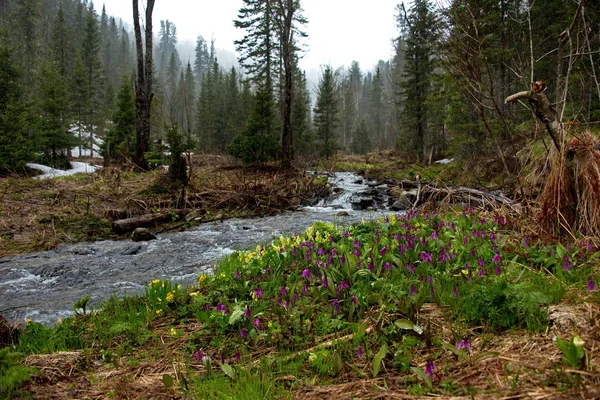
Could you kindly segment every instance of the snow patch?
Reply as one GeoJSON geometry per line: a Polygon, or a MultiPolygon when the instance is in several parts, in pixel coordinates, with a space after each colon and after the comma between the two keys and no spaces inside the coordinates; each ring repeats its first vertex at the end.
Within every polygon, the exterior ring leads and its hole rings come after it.
{"type": "Polygon", "coordinates": [[[74,174],[79,173],[92,173],[101,168],[87,163],[79,162],[71,162],[73,168],[69,170],[62,170],[39,164],[33,163],[27,163],[26,165],[30,168],[44,172],[41,174],[43,175],[36,176],[35,179],[43,179],[74,175],[74,174]]]}
{"type": "Polygon", "coordinates": [[[450,159],[445,158],[445,159],[440,160],[433,162],[436,164],[446,165],[454,161],[454,158],[450,159]]]}

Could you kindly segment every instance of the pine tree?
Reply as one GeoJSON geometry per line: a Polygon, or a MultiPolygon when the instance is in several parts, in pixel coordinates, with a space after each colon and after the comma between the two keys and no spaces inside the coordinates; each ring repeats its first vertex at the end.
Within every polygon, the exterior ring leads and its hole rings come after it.
{"type": "Polygon", "coordinates": [[[363,155],[370,151],[371,147],[371,143],[367,126],[366,120],[363,118],[357,126],[352,135],[351,149],[354,154],[358,154],[363,155]]]}
{"type": "Polygon", "coordinates": [[[70,105],[68,101],[67,87],[65,79],[60,73],[58,65],[54,61],[48,60],[42,69],[40,77],[40,103],[39,110],[40,114],[38,126],[41,136],[41,150],[44,155],[42,161],[47,165],[62,169],[70,169],[70,163],[67,158],[68,150],[77,144],[76,140],[69,131],[70,122],[69,117],[70,105]]]}
{"type": "Polygon", "coordinates": [[[199,86],[203,80],[205,74],[209,68],[211,64],[209,58],[210,57],[206,40],[200,35],[198,37],[196,42],[195,53],[194,69],[195,79],[199,86]]]}
{"type": "Polygon", "coordinates": [[[385,103],[384,94],[384,84],[382,70],[378,67],[371,83],[370,94],[368,98],[369,104],[368,110],[369,110],[368,120],[369,122],[371,135],[376,148],[382,148],[384,141],[384,101],[385,103]]]}
{"type": "Polygon", "coordinates": [[[321,149],[321,155],[327,159],[334,155],[336,150],[336,145],[334,133],[338,123],[338,104],[336,79],[331,67],[327,66],[319,83],[316,104],[314,111],[314,124],[316,137],[321,149]]]}
{"type": "Polygon", "coordinates": [[[430,111],[427,103],[427,99],[432,87],[432,81],[435,68],[435,61],[434,46],[439,36],[438,29],[439,25],[437,17],[429,0],[415,0],[408,13],[404,12],[400,16],[400,23],[407,25],[404,79],[401,85],[403,92],[403,107],[400,140],[398,144],[400,149],[417,156],[421,161],[425,158],[427,150],[426,141],[431,129],[428,122],[430,111]]]}
{"type": "Polygon", "coordinates": [[[108,131],[104,142],[102,146],[102,155],[105,159],[105,164],[108,164],[112,160],[126,161],[132,157],[135,149],[135,105],[133,87],[131,83],[131,79],[126,76],[123,76],[120,88],[117,97],[116,109],[112,119],[112,126],[108,131]]]}
{"type": "Polygon", "coordinates": [[[292,113],[292,124],[295,137],[295,142],[299,145],[295,146],[299,154],[306,157],[312,156],[314,139],[311,130],[311,98],[307,86],[306,74],[297,69],[296,73],[297,77],[296,80],[297,84],[295,88],[296,92],[294,97],[292,113]]]}
{"type": "Polygon", "coordinates": [[[0,40],[0,173],[12,172],[22,169],[25,163],[33,158],[32,147],[32,141],[27,131],[27,112],[20,82],[20,75],[16,66],[11,49],[0,40]]]}

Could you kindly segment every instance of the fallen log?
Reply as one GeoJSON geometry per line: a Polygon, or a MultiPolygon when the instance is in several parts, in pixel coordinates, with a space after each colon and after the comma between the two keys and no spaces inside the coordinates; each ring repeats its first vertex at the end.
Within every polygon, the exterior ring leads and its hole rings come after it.
{"type": "Polygon", "coordinates": [[[113,232],[117,234],[124,234],[132,232],[137,228],[150,228],[162,223],[171,222],[176,214],[178,219],[187,215],[190,210],[183,209],[181,210],[172,210],[168,212],[149,214],[142,215],[125,219],[113,221],[111,227],[113,232]]]}

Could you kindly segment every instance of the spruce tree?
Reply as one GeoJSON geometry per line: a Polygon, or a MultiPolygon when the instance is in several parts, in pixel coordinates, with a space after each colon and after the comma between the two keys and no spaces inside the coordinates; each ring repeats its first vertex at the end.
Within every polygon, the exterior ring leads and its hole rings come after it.
{"type": "Polygon", "coordinates": [[[0,38],[0,173],[14,172],[23,168],[25,163],[33,158],[31,138],[27,130],[27,112],[22,87],[20,83],[20,74],[15,64],[12,51],[0,38]]]}
{"type": "Polygon", "coordinates": [[[111,160],[117,160],[123,162],[132,158],[135,150],[135,105],[133,87],[130,77],[122,76],[121,85],[117,97],[117,102],[115,111],[112,120],[112,126],[108,131],[102,147],[102,155],[105,159],[105,164],[109,164],[111,160]]]}
{"type": "Polygon", "coordinates": [[[337,83],[332,68],[327,66],[319,83],[316,103],[314,111],[314,124],[316,137],[321,149],[321,155],[327,159],[334,155],[337,148],[335,138],[335,130],[338,125],[338,112],[337,83]]]}
{"type": "Polygon", "coordinates": [[[204,78],[204,76],[210,67],[209,54],[207,43],[205,39],[200,35],[199,35],[196,42],[195,52],[194,69],[195,79],[198,86],[200,85],[204,78]]]}

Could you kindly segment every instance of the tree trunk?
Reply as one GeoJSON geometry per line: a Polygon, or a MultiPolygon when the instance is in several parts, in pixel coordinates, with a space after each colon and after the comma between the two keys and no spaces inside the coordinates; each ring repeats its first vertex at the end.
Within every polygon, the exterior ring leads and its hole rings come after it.
{"type": "Polygon", "coordinates": [[[136,41],[137,61],[137,82],[135,86],[136,102],[136,150],[134,162],[141,170],[148,170],[148,163],[144,155],[149,151],[151,106],[153,95],[152,91],[153,71],[153,59],[152,52],[153,48],[152,25],[152,16],[155,0],[147,0],[145,19],[145,44],[142,36],[138,4],[138,0],[133,0],[133,8],[134,28],[136,41]],[[145,55],[144,52],[144,43],[145,45],[145,55]]]}
{"type": "Polygon", "coordinates": [[[292,159],[292,126],[291,122],[293,86],[293,72],[294,64],[293,60],[294,46],[294,42],[292,25],[293,21],[294,7],[294,0],[285,0],[285,5],[281,4],[280,0],[280,4],[283,15],[283,23],[281,35],[282,39],[284,77],[283,112],[282,152],[282,168],[290,168],[292,159]]]}

